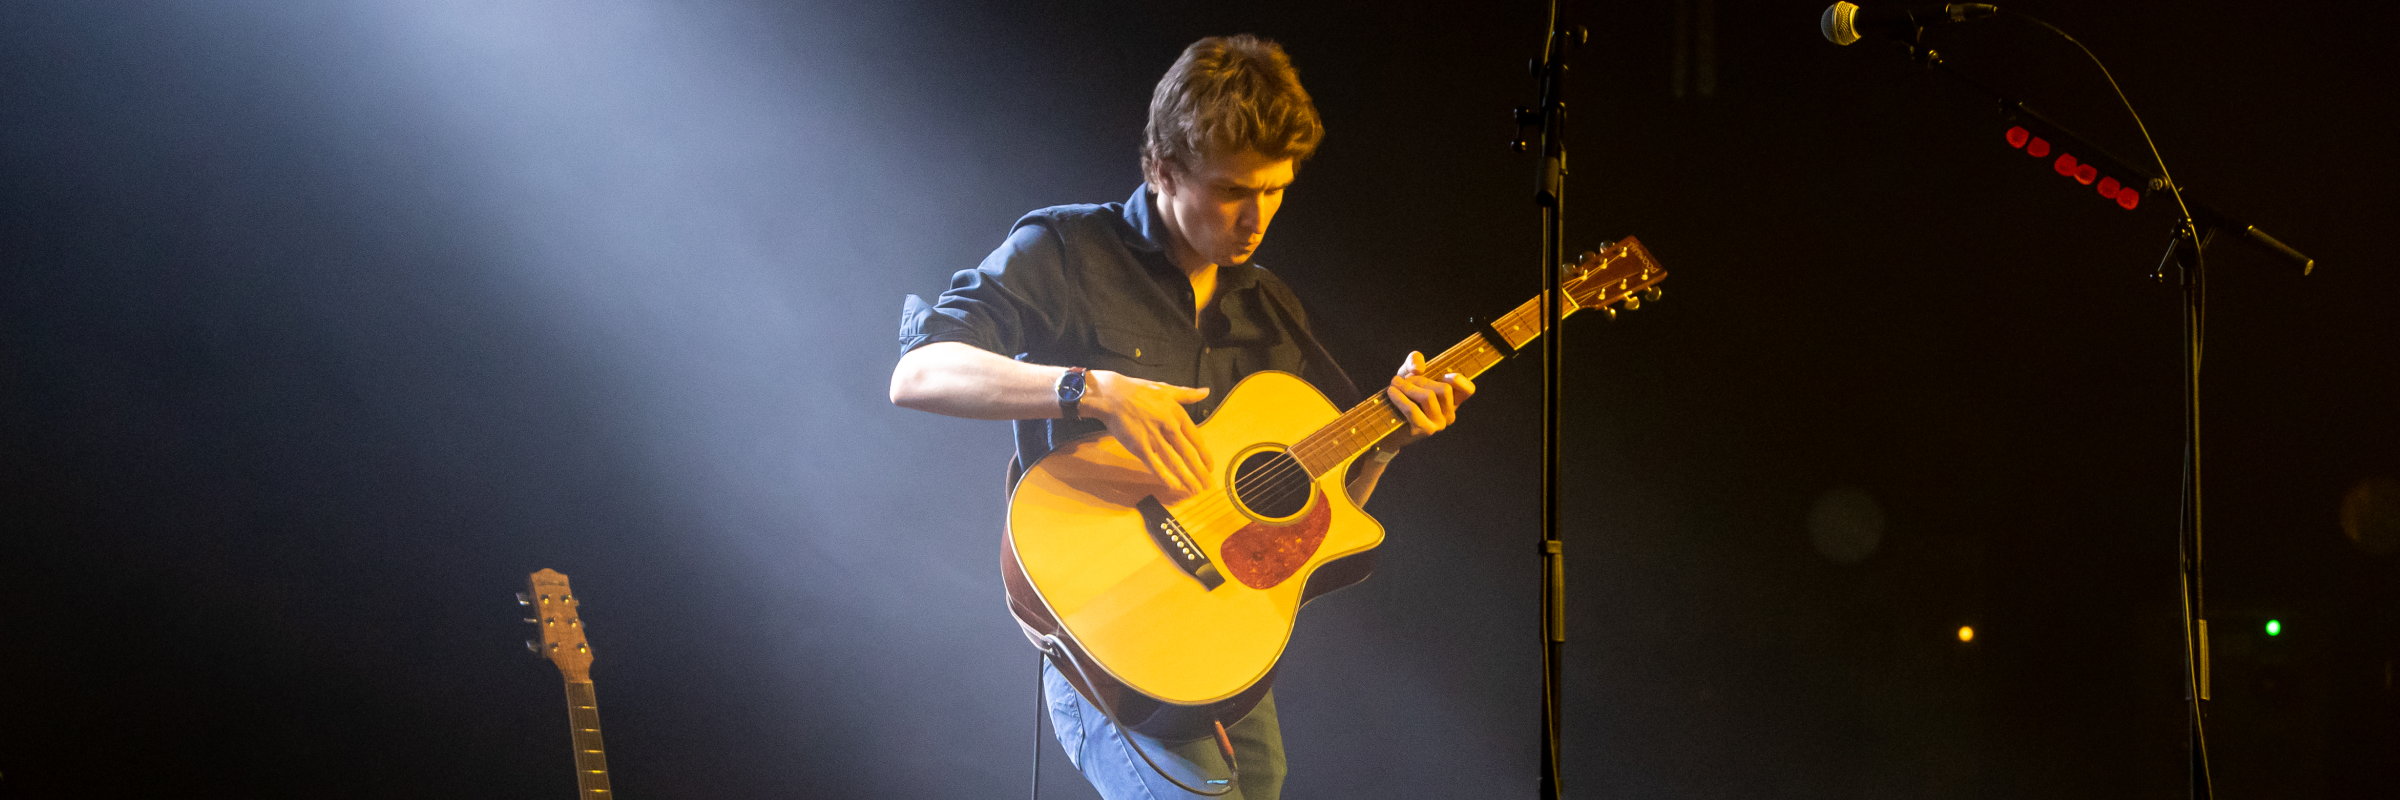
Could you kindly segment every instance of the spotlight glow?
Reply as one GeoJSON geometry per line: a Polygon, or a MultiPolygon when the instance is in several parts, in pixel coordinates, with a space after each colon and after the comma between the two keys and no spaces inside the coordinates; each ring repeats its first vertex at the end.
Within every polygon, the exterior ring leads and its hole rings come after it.
{"type": "Polygon", "coordinates": [[[1975,636],[1975,630],[1970,626],[1961,626],[1956,633],[1958,640],[1963,643],[1972,642],[1975,636]]]}
{"type": "Polygon", "coordinates": [[[2281,629],[2280,621],[2271,619],[2265,623],[2265,632],[2271,637],[2280,635],[2281,629]]]}

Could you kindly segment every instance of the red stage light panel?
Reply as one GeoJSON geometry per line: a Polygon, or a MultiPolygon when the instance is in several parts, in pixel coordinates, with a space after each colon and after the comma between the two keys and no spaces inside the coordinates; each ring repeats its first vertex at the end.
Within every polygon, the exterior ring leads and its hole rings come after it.
{"type": "MultiPolygon", "coordinates": [[[[2127,210],[2137,209],[2140,201],[2140,193],[2134,185],[2121,182],[2113,177],[2101,177],[2096,167],[2079,162],[2072,154],[2061,152],[2053,163],[2054,170],[2062,176],[2071,178],[2085,185],[2096,185],[2097,192],[2127,210]]],[[[2048,157],[2052,149],[2051,144],[2022,126],[2012,126],[2003,134],[2011,147],[2021,149],[2030,156],[2038,158],[2048,157]]]]}

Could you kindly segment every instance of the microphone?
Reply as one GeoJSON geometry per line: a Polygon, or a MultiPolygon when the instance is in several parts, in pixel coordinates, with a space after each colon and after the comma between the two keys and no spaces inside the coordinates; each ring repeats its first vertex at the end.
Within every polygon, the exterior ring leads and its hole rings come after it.
{"type": "Polygon", "coordinates": [[[1996,6],[1978,3],[1954,3],[1942,5],[1885,6],[1863,7],[1846,1],[1836,3],[1825,9],[1820,20],[1821,33],[1836,45],[1849,45],[1872,33],[1902,38],[1927,25],[1960,22],[1988,17],[2000,12],[1996,6]]]}

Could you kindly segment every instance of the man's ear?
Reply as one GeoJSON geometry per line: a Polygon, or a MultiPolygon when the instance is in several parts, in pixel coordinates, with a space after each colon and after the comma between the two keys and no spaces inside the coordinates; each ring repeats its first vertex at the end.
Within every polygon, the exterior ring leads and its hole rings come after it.
{"type": "Polygon", "coordinates": [[[1163,158],[1151,162],[1147,170],[1146,178],[1153,189],[1163,195],[1180,192],[1174,168],[1163,158]]]}

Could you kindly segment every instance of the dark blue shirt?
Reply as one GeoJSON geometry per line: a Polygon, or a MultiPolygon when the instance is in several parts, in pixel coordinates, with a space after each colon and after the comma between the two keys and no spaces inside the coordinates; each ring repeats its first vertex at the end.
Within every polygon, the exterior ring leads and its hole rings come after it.
{"type": "MultiPolygon", "coordinates": [[[[1146,184],[1123,203],[1059,206],[1033,211],[1016,222],[1007,240],[976,268],[955,273],[949,289],[930,307],[912,294],[903,315],[900,337],[904,352],[935,342],[961,342],[1031,363],[1103,369],[1150,380],[1212,389],[1208,398],[1187,408],[1196,420],[1204,420],[1242,377],[1265,369],[1297,374],[1345,408],[1360,399],[1356,390],[1310,332],[1302,305],[1282,281],[1263,268],[1247,264],[1219,265],[1215,298],[1196,326],[1193,287],[1165,253],[1169,236],[1146,184]]],[[[1030,464],[1059,443],[1104,429],[1097,420],[1043,420],[1016,421],[1019,465],[1030,464]]]]}

